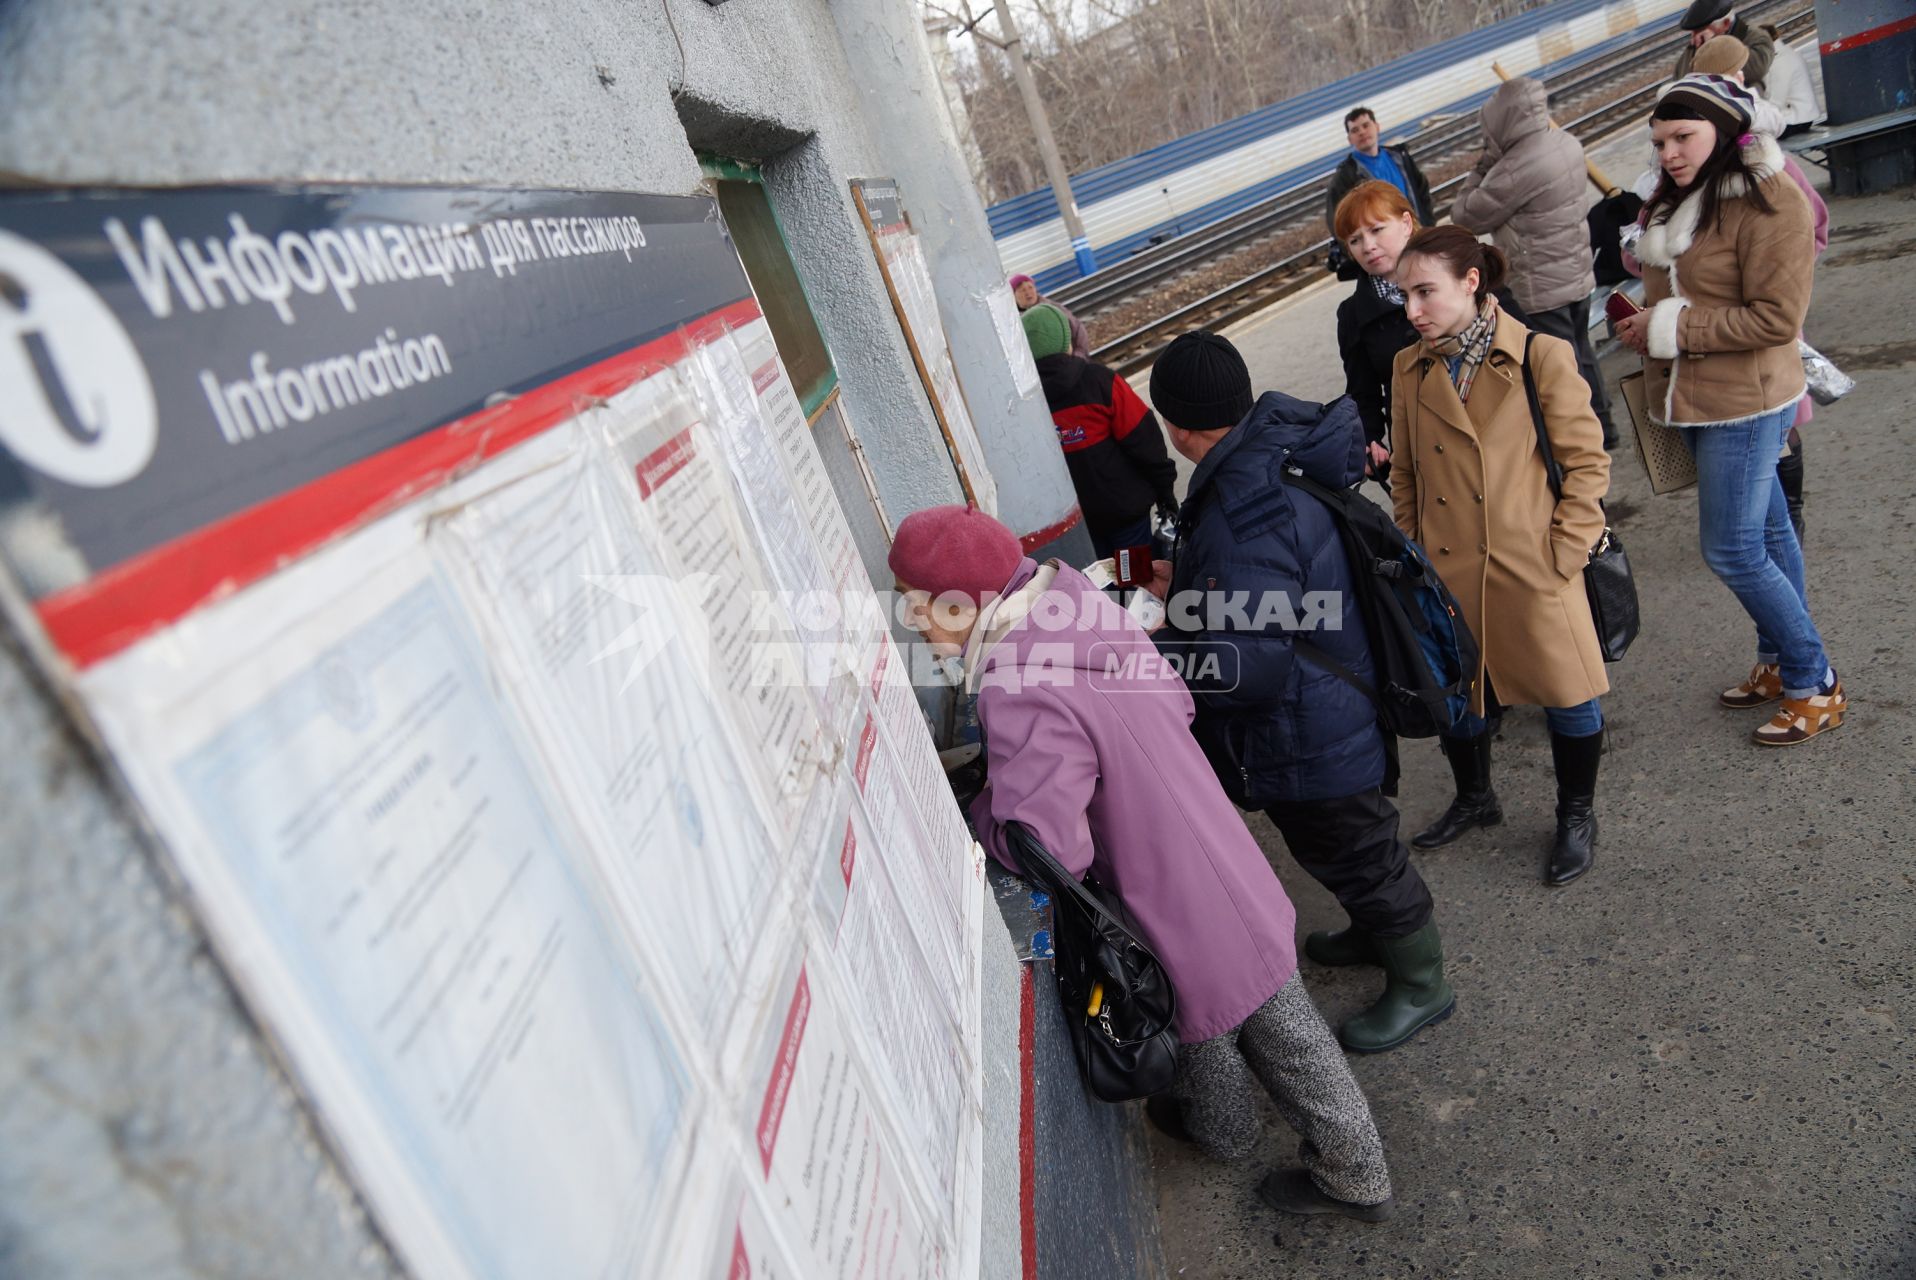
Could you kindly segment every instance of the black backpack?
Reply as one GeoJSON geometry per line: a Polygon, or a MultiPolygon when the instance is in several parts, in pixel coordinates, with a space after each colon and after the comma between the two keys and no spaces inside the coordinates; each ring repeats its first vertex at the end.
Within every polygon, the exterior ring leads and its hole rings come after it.
{"type": "Polygon", "coordinates": [[[1317,499],[1331,515],[1347,557],[1358,614],[1362,618],[1375,675],[1375,684],[1364,681],[1322,649],[1299,636],[1293,638],[1294,651],[1358,689],[1374,705],[1383,730],[1399,738],[1435,737],[1453,726],[1466,713],[1479,664],[1479,650],[1455,600],[1418,545],[1399,530],[1389,514],[1354,489],[1332,489],[1286,467],[1283,481],[1317,499]]]}

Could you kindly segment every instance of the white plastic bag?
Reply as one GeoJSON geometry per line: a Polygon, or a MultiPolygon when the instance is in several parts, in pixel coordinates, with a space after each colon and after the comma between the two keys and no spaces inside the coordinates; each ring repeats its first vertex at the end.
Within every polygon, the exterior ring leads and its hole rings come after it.
{"type": "Polygon", "coordinates": [[[1836,402],[1855,388],[1855,380],[1845,373],[1830,360],[1805,341],[1799,338],[1798,349],[1803,362],[1808,391],[1817,404],[1826,406],[1836,402]]]}

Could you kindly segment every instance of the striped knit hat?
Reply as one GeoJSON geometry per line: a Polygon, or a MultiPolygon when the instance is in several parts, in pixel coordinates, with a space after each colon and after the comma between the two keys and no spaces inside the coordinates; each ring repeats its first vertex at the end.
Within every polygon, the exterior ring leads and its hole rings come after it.
{"type": "Polygon", "coordinates": [[[1707,74],[1690,74],[1668,84],[1659,93],[1656,109],[1652,113],[1652,119],[1660,118],[1666,104],[1690,107],[1729,137],[1736,138],[1750,131],[1756,99],[1748,89],[1722,76],[1707,74]]]}

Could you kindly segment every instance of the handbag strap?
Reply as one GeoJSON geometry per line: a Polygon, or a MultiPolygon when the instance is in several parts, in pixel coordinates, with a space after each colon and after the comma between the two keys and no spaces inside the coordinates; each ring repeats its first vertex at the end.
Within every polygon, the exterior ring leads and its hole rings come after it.
{"type": "Polygon", "coordinates": [[[1014,820],[1006,824],[1008,846],[1028,871],[1034,864],[1046,880],[1052,881],[1075,899],[1083,909],[1120,931],[1141,949],[1148,951],[1126,923],[1115,916],[1048,852],[1026,824],[1014,820]]]}
{"type": "Polygon", "coordinates": [[[1555,459],[1547,431],[1544,415],[1530,360],[1530,352],[1534,333],[1527,333],[1521,364],[1523,382],[1535,432],[1551,489],[1557,501],[1561,503],[1563,496],[1561,468],[1555,459]]]}

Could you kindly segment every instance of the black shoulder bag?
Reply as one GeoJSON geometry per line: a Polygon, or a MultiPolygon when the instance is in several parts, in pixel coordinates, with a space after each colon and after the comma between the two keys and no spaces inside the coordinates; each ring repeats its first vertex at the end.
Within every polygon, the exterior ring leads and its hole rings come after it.
{"type": "Polygon", "coordinates": [[[1170,1088],[1175,1070],[1178,1042],[1172,1029],[1177,1007],[1176,993],[1160,961],[1121,919],[1122,904],[1094,883],[1089,890],[1057,862],[1024,823],[1012,822],[1006,825],[1007,845],[1024,870],[1025,878],[1047,893],[1053,905],[1053,943],[1058,994],[1085,1086],[1099,1100],[1115,1103],[1147,1097],[1170,1088]]]}
{"type": "MultiPolygon", "coordinates": [[[[1605,662],[1619,662],[1640,630],[1639,603],[1631,568],[1621,541],[1607,524],[1597,546],[1590,551],[1583,577],[1601,654],[1605,662]]],[[[1554,457],[1530,361],[1530,337],[1526,338],[1522,364],[1523,380],[1534,427],[1552,492],[1559,502],[1562,498],[1562,471],[1554,457]]]]}

